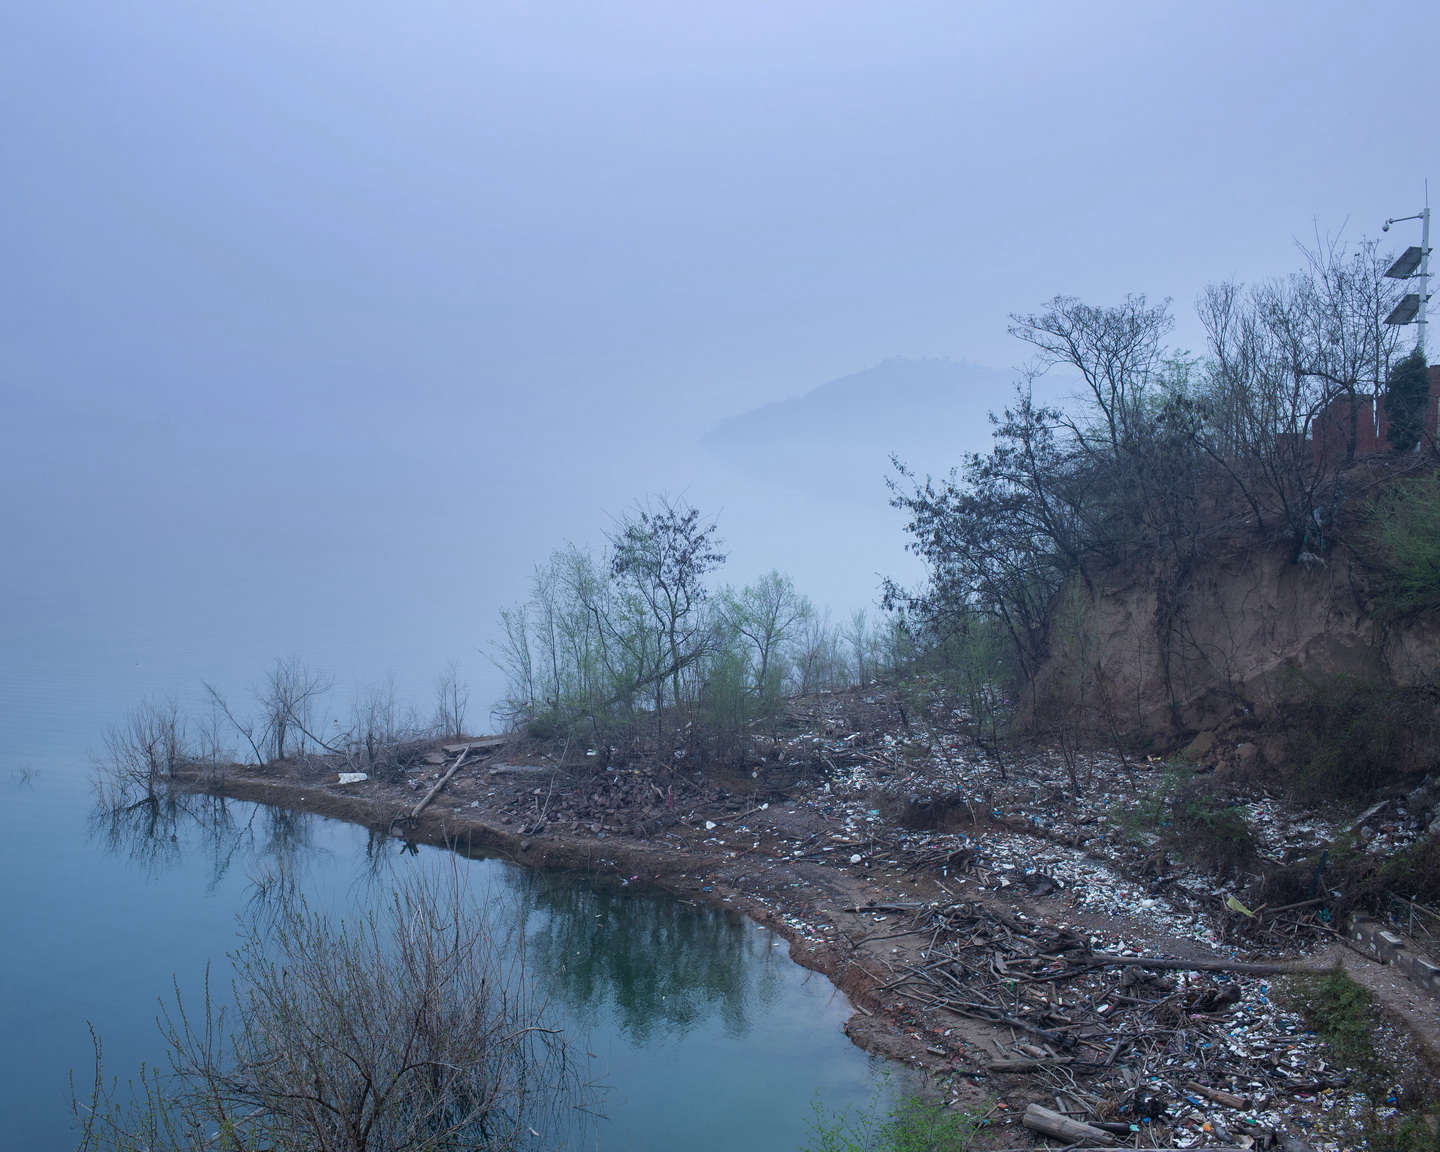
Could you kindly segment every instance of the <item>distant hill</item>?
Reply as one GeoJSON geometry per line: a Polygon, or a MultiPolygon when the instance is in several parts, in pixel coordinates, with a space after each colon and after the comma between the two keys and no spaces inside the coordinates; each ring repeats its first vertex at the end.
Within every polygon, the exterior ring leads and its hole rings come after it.
{"type": "Polygon", "coordinates": [[[705,447],[729,464],[794,488],[823,491],[844,498],[859,495],[883,499],[883,478],[890,473],[889,457],[893,453],[920,472],[942,473],[961,461],[965,452],[986,448],[990,441],[988,414],[1008,404],[1015,378],[1014,373],[947,359],[892,358],[868,369],[831,381],[796,397],[764,405],[719,423],[701,438],[705,447]]]}

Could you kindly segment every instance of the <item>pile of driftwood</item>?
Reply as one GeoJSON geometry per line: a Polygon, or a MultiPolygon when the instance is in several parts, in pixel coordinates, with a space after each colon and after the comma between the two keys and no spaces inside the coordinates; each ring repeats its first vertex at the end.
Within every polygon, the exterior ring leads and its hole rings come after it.
{"type": "Polygon", "coordinates": [[[978,903],[959,901],[942,905],[872,905],[850,910],[861,914],[906,916],[898,931],[892,920],[869,940],[913,934],[929,940],[915,959],[891,964],[895,977],[881,988],[915,1005],[936,1025],[955,1017],[984,1021],[1011,1035],[1009,1041],[994,1040],[995,1052],[975,1072],[1031,1078],[1027,1095],[1053,1097],[1056,1107],[1031,1106],[1025,1126],[1075,1146],[1133,1146],[1143,1132],[1143,1146],[1227,1147],[1301,1149],[1307,1146],[1283,1130],[1293,1099],[1346,1086],[1344,1079],[1328,1074],[1311,1038],[1271,1002],[1261,978],[1301,970],[1298,965],[1131,955],[1100,950],[1072,930],[1037,924],[978,903]]]}
{"type": "Polygon", "coordinates": [[[517,824],[522,834],[536,835],[549,831],[618,834],[642,838],[654,836],[659,830],[690,818],[696,808],[718,807],[720,791],[682,773],[658,771],[644,764],[621,769],[567,770],[546,767],[501,765],[490,769],[491,775],[507,775],[524,783],[524,789],[501,806],[504,822],[517,824]]]}

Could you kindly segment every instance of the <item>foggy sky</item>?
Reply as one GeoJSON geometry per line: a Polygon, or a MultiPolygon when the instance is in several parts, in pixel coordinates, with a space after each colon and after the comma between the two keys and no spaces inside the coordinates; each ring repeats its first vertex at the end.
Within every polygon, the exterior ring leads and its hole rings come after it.
{"type": "MultiPolygon", "coordinates": [[[[697,450],[700,435],[721,420],[896,356],[945,356],[1006,369],[1025,358],[1005,319],[1060,292],[1107,304],[1132,290],[1176,299],[1179,345],[1201,346],[1191,303],[1208,280],[1268,278],[1297,267],[1296,240],[1341,230],[1352,241],[1420,208],[1434,138],[1436,10],[1347,4],[613,3],[211,3],[19,0],[0,12],[0,234],[1,636],[0,708],[31,708],[52,683],[73,683],[72,706],[212,676],[239,689],[276,655],[299,654],[345,681],[396,678],[423,696],[445,659],[459,657],[484,703],[496,680],[478,649],[493,637],[496,608],[522,598],[532,565],[568,539],[594,542],[636,496],[680,492],[718,517],[737,581],[776,565],[841,613],[872,597],[880,572],[908,571],[878,474],[873,507],[774,491],[697,450]]],[[[984,445],[989,394],[955,433],[956,451],[984,445]]],[[[1397,244],[1418,243],[1418,227],[1398,225],[1397,244]]]]}

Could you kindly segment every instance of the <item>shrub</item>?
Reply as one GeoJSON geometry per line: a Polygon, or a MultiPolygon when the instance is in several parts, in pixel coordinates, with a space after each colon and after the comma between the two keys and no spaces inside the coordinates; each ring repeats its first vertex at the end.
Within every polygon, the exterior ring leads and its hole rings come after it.
{"type": "Polygon", "coordinates": [[[1162,847],[1186,859],[1223,873],[1235,873],[1252,867],[1258,857],[1253,831],[1239,810],[1225,803],[1202,781],[1186,778],[1186,769],[1172,765],[1164,772],[1155,788],[1120,818],[1131,834],[1153,834],[1162,847]]]}
{"type": "Polygon", "coordinates": [[[1388,424],[1387,437],[1395,452],[1407,451],[1415,447],[1424,431],[1424,408],[1429,395],[1429,384],[1424,353],[1419,347],[1394,364],[1385,384],[1384,406],[1388,424]]]}
{"type": "Polygon", "coordinates": [[[1379,881],[1384,889],[1402,897],[1411,898],[1428,903],[1440,903],[1440,838],[1428,835],[1413,843],[1385,861],[1380,868],[1379,881]]]}
{"type": "Polygon", "coordinates": [[[1236,808],[1223,804],[1201,784],[1192,784],[1181,788],[1170,805],[1171,822],[1168,829],[1167,840],[1189,858],[1198,860],[1220,871],[1230,873],[1241,871],[1253,865],[1257,857],[1256,845],[1250,825],[1236,808]]]}
{"type": "Polygon", "coordinates": [[[1379,1010],[1370,992],[1338,968],[1325,974],[1289,977],[1281,991],[1328,1046],[1336,1064],[1356,1074],[1352,1086],[1366,1097],[1366,1107],[1351,1111],[1347,1147],[1367,1148],[1374,1152],[1438,1152],[1440,1139],[1428,1116],[1436,1107],[1434,1080],[1411,1039],[1382,1034],[1379,1010]]]}
{"type": "Polygon", "coordinates": [[[1433,705],[1419,689],[1400,689],[1378,680],[1348,675],[1299,679],[1291,692],[1286,735],[1285,784],[1294,797],[1308,801],[1350,799],[1367,795],[1423,768],[1433,759],[1436,719],[1433,705]]]}
{"type": "Polygon", "coordinates": [[[874,1100],[868,1109],[829,1112],[817,1103],[813,1125],[816,1134],[804,1152],[967,1152],[984,1121],[982,1113],[959,1112],[916,1096],[908,1096],[883,1112],[874,1100]]]}
{"type": "Polygon", "coordinates": [[[1433,471],[1421,476],[1397,481],[1380,490],[1364,516],[1360,535],[1362,555],[1380,574],[1377,607],[1384,616],[1404,616],[1440,608],[1440,472],[1433,471]]]}
{"type": "Polygon", "coordinates": [[[457,877],[449,887],[414,881],[396,890],[388,916],[369,915],[354,923],[332,921],[283,888],[275,908],[258,909],[233,960],[236,975],[234,1016],[206,998],[199,1010],[176,999],[162,1011],[161,1028],[169,1055],[169,1072],[143,1069],[135,1101],[117,1100],[102,1073],[97,1039],[95,1080],[88,1099],[74,1102],[85,1152],[149,1149],[153,1152],[195,1152],[202,1148],[280,1152],[452,1152],[520,1147],[566,1098],[571,1079],[565,1043],[558,1030],[547,1028],[524,974],[517,944],[496,938],[474,915],[457,877]],[[219,1132],[218,1146],[204,1137],[219,1132]]]}

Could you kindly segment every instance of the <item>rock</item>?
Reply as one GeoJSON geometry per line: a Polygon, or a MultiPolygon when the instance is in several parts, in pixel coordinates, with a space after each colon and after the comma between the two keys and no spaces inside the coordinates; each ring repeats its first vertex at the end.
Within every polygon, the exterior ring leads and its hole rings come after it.
{"type": "Polygon", "coordinates": [[[1427,776],[1421,784],[1407,796],[1407,807],[1414,812],[1424,812],[1434,806],[1440,799],[1440,788],[1432,778],[1427,776]]]}
{"type": "Polygon", "coordinates": [[[1197,762],[1207,757],[1214,750],[1215,736],[1212,731],[1202,731],[1194,737],[1190,743],[1182,750],[1181,756],[1189,761],[1197,762]]]}

